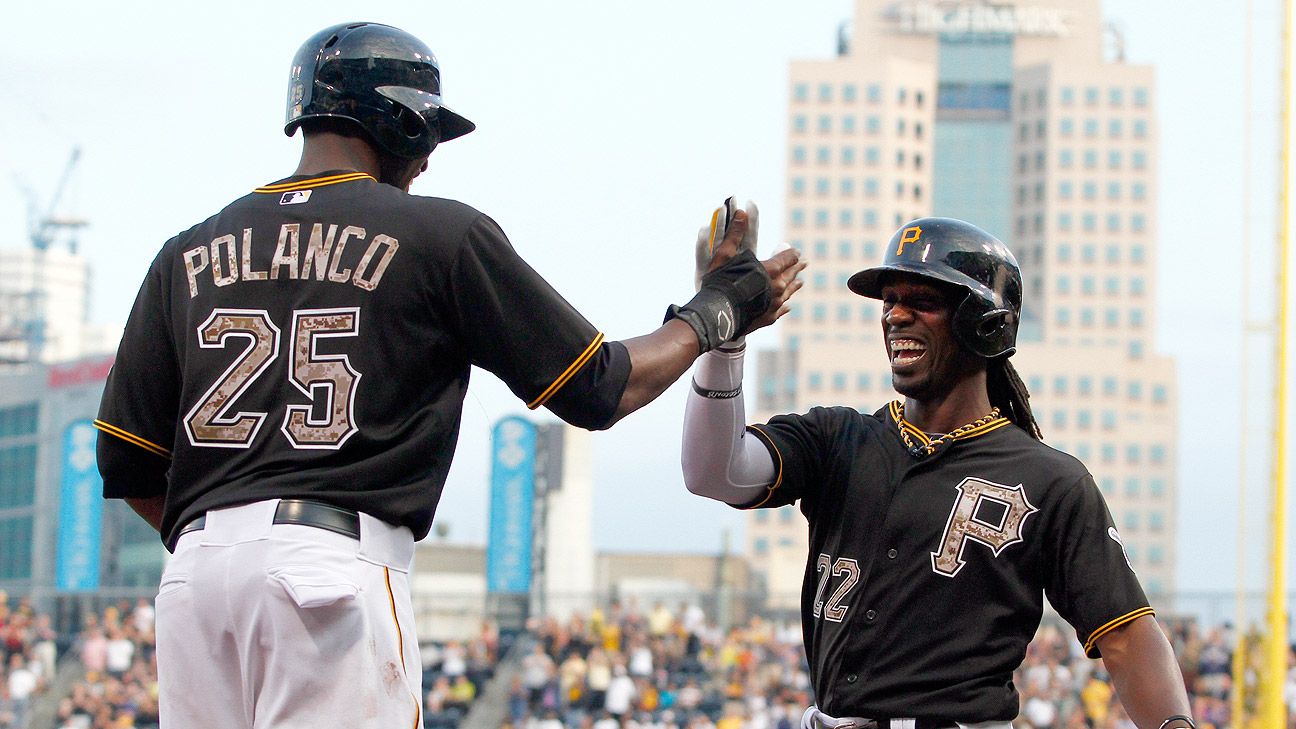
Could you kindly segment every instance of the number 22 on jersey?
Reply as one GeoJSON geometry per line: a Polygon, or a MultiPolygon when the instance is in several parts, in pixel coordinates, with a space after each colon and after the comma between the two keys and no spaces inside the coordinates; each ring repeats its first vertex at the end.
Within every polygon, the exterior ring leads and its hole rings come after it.
{"type": "MultiPolygon", "coordinates": [[[[337,449],[358,430],[354,417],[354,397],[361,377],[344,354],[321,354],[315,350],[321,339],[336,337],[356,337],[359,332],[359,307],[301,310],[292,312],[290,340],[291,351],[286,370],[287,380],[309,400],[309,404],[286,405],[281,431],[295,449],[337,449]]],[[[246,346],[184,416],[184,426],[191,445],[203,447],[248,448],[256,437],[269,412],[233,411],[239,398],[278,361],[281,332],[267,311],[217,308],[197,329],[198,344],[205,349],[236,349],[241,340],[246,346]]]]}

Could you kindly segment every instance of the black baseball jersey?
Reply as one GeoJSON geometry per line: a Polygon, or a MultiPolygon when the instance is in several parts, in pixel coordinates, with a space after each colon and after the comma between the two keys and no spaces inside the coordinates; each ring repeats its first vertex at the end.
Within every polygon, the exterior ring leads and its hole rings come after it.
{"type": "Polygon", "coordinates": [[[1082,463],[1037,441],[1002,417],[940,444],[932,455],[917,459],[904,444],[898,428],[905,427],[915,443],[931,443],[928,437],[901,419],[898,402],[870,416],[845,407],[816,408],[803,415],[777,416],[764,425],[748,426],[769,448],[779,475],[762,500],[745,508],[782,506],[798,501],[809,523],[809,552],[802,593],[804,639],[818,708],[833,716],[946,718],[962,722],[1012,720],[1018,713],[1018,695],[1012,679],[1040,622],[1044,595],[1071,624],[1090,657],[1098,656],[1096,640],[1115,627],[1152,612],[1126,556],[1102,496],[1082,463]]]}
{"type": "MultiPolygon", "coordinates": [[[[499,227],[487,216],[459,202],[410,195],[360,172],[290,178],[258,189],[163,245],[140,289],[108,380],[96,425],[103,432],[170,459],[162,533],[169,544],[180,526],[208,510],[271,498],[309,498],[364,512],[411,529],[417,539],[428,533],[455,447],[471,364],[496,373],[531,409],[544,405],[572,424],[595,428],[611,421],[630,373],[624,345],[603,342],[603,336],[518,256],[499,227]]],[[[105,497],[151,497],[157,493],[106,489],[105,497]]]]}

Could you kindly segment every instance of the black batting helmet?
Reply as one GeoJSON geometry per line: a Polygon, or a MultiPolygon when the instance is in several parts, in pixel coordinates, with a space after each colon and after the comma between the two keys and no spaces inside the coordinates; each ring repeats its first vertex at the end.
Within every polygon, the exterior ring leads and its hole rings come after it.
{"type": "Polygon", "coordinates": [[[453,139],[472,131],[476,125],[442,105],[439,63],[430,49],[419,39],[394,27],[373,23],[350,23],[329,27],[311,36],[299,49],[291,66],[284,133],[291,136],[304,120],[314,118],[346,119],[359,125],[382,150],[402,159],[416,159],[430,154],[438,142],[453,139]]]}
{"type": "Polygon", "coordinates": [[[912,221],[901,228],[891,238],[882,265],[857,272],[848,281],[849,290],[867,297],[881,299],[880,278],[887,272],[907,273],[954,285],[966,291],[967,295],[956,306],[952,319],[953,331],[961,344],[980,356],[990,358],[1013,355],[1022,302],[1022,279],[1017,262],[1005,244],[985,231],[969,223],[951,218],[929,217],[912,221]]]}

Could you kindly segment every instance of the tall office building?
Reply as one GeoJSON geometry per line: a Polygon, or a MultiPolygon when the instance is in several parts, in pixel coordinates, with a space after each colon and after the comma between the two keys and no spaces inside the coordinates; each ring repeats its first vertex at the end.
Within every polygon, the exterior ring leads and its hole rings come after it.
{"type": "MultiPolygon", "coordinates": [[[[1026,297],[1015,364],[1027,384],[1046,442],[1085,461],[1108,500],[1132,564],[1155,601],[1174,588],[1176,386],[1173,360],[1154,351],[1157,238],[1155,77],[1152,67],[1124,62],[1122,39],[1104,26],[1098,0],[1031,0],[1027,3],[856,0],[854,22],[842,27],[836,58],[792,62],[790,73],[786,181],[787,238],[807,259],[806,285],[781,329],[781,348],[759,354],[758,418],[830,403],[872,412],[894,398],[876,302],[850,293],[845,282],[853,272],[879,263],[892,232],[911,219],[933,214],[970,220],[1006,241],[1022,267],[1026,297]]],[[[804,521],[793,507],[748,514],[747,553],[778,604],[796,604],[808,545],[804,521]]],[[[862,529],[874,515],[860,515],[862,529]]]]}

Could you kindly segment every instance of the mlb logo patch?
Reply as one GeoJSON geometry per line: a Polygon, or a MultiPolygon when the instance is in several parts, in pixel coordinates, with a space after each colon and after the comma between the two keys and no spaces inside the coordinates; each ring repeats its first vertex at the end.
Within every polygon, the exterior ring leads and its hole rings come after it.
{"type": "Polygon", "coordinates": [[[279,203],[281,205],[289,205],[306,203],[309,199],[313,190],[296,191],[286,192],[282,194],[279,203]]]}

